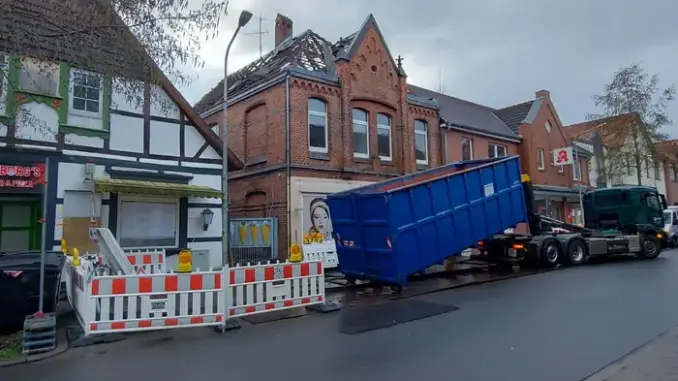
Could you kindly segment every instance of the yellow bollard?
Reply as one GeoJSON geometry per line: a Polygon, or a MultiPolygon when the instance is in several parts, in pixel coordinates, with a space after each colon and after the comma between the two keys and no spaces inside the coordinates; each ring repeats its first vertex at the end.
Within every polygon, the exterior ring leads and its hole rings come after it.
{"type": "Polygon", "coordinates": [[[67,244],[65,239],[61,239],[61,250],[64,255],[67,255],[68,253],[67,244]]]}
{"type": "Polygon", "coordinates": [[[185,273],[192,272],[192,252],[188,249],[184,249],[179,252],[178,257],[178,263],[177,272],[181,273],[185,273]]]}
{"type": "Polygon", "coordinates": [[[289,254],[288,261],[294,263],[302,262],[303,260],[303,256],[300,245],[295,243],[291,245],[289,254]]]}
{"type": "Polygon", "coordinates": [[[73,248],[72,250],[73,264],[74,267],[78,267],[80,264],[79,251],[77,248],[73,248]]]}

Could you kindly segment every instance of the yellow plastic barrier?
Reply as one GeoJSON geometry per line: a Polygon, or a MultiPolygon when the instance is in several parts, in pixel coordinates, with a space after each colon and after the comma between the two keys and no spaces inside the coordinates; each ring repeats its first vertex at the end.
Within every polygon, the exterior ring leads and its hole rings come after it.
{"type": "Polygon", "coordinates": [[[61,250],[64,255],[67,255],[68,253],[67,244],[65,239],[61,239],[61,250]]]}
{"type": "Polygon", "coordinates": [[[298,244],[295,243],[291,245],[289,254],[288,261],[294,263],[302,262],[303,260],[303,256],[301,248],[302,247],[298,244]]]}
{"type": "Polygon", "coordinates": [[[72,251],[73,262],[73,266],[76,267],[80,266],[79,250],[77,248],[73,248],[72,251]]]}
{"type": "Polygon", "coordinates": [[[192,253],[189,249],[184,249],[179,252],[178,257],[178,263],[177,272],[182,273],[192,272],[192,253]]]}

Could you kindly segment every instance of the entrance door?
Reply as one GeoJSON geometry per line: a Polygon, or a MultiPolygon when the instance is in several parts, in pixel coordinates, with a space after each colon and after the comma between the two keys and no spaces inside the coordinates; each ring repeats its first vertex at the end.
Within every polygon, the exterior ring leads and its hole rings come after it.
{"type": "Polygon", "coordinates": [[[0,250],[5,252],[14,251],[39,250],[41,242],[41,226],[39,222],[41,211],[40,201],[0,201],[0,250]]]}

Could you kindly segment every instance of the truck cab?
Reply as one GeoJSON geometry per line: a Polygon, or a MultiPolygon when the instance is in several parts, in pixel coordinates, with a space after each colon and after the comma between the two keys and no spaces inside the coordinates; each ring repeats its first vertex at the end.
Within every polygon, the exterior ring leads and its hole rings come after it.
{"type": "Polygon", "coordinates": [[[583,196],[585,227],[592,230],[599,230],[616,229],[625,234],[645,234],[665,239],[664,228],[665,230],[664,211],[667,207],[665,197],[657,192],[657,188],[641,186],[621,186],[617,187],[598,189],[586,192],[583,196]]]}

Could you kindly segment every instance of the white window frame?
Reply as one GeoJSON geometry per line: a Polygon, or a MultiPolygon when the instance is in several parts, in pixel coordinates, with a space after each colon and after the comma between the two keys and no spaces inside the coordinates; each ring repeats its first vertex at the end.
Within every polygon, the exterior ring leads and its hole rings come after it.
{"type": "Polygon", "coordinates": [[[581,164],[581,160],[578,159],[574,162],[573,167],[573,180],[582,182],[583,177],[583,172],[582,174],[583,169],[581,164]],[[577,176],[577,169],[579,172],[579,176],[577,176]]]}
{"type": "Polygon", "coordinates": [[[676,168],[675,164],[672,164],[670,167],[669,176],[670,174],[670,180],[672,181],[676,181],[676,168]]]}
{"type": "Polygon", "coordinates": [[[538,160],[537,165],[539,170],[544,170],[545,168],[545,158],[544,149],[542,148],[538,148],[538,160]]]}
{"type": "Polygon", "coordinates": [[[423,120],[415,120],[413,128],[414,129],[415,139],[414,143],[416,164],[424,165],[428,165],[429,161],[428,138],[428,123],[423,120]],[[425,144],[425,153],[426,159],[424,160],[416,159],[416,135],[420,135],[424,136],[425,144]],[[425,131],[417,131],[416,126],[417,122],[423,124],[425,131]]]}
{"type": "Polygon", "coordinates": [[[490,145],[492,148],[493,146],[494,156],[493,158],[503,157],[507,157],[508,155],[508,149],[506,145],[494,143],[488,143],[488,149],[490,145]],[[498,153],[498,147],[503,147],[505,152],[505,155],[503,156],[499,156],[498,153]]]}
{"type": "Polygon", "coordinates": [[[309,152],[328,153],[329,144],[328,135],[328,103],[324,99],[315,97],[309,97],[307,101],[307,133],[308,137],[307,142],[309,148],[309,152]],[[310,136],[310,117],[311,115],[323,117],[325,121],[325,147],[315,147],[311,145],[310,136]],[[321,102],[325,105],[325,113],[322,112],[311,110],[309,106],[311,100],[315,100],[321,102]]]}
{"type": "Polygon", "coordinates": [[[389,156],[379,156],[381,160],[386,161],[392,161],[393,154],[392,151],[393,148],[392,143],[392,119],[390,115],[383,113],[378,113],[377,116],[377,153],[379,153],[379,130],[388,130],[389,149],[389,156]],[[389,125],[379,124],[379,115],[386,117],[389,121],[389,125]]]}
{"type": "Polygon", "coordinates": [[[353,156],[356,158],[360,158],[369,159],[370,155],[370,140],[369,121],[370,115],[368,111],[360,108],[354,108],[350,111],[352,111],[352,139],[356,133],[354,128],[356,124],[365,127],[366,143],[367,153],[361,153],[355,152],[355,146],[353,146],[353,156]],[[355,110],[365,113],[366,120],[359,120],[353,119],[353,113],[355,110]]]}
{"type": "MultiPolygon", "coordinates": [[[[169,197],[158,197],[136,196],[121,194],[119,194],[117,208],[118,213],[117,230],[116,239],[121,243],[121,227],[124,219],[121,217],[122,205],[123,202],[136,202],[151,203],[174,204],[176,209],[175,228],[175,243],[171,246],[160,246],[154,245],[153,248],[177,248],[179,244],[179,229],[180,223],[179,219],[180,213],[179,198],[169,197]]],[[[120,245],[124,249],[135,249],[148,248],[152,246],[137,246],[131,247],[120,245]]]]}
{"type": "Polygon", "coordinates": [[[104,80],[104,76],[99,74],[79,69],[71,69],[69,75],[69,114],[77,115],[92,118],[102,118],[104,105],[103,102],[104,80]],[[93,76],[99,77],[100,81],[99,94],[99,112],[94,112],[83,110],[74,109],[74,78],[76,74],[84,75],[93,76]]]}
{"type": "Polygon", "coordinates": [[[469,160],[473,160],[474,158],[474,153],[473,140],[469,138],[462,137],[461,140],[461,160],[465,160],[463,157],[463,150],[464,142],[468,142],[469,144],[470,152],[470,156],[469,160]]]}

